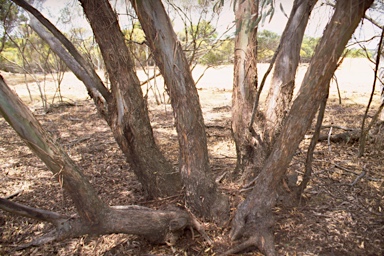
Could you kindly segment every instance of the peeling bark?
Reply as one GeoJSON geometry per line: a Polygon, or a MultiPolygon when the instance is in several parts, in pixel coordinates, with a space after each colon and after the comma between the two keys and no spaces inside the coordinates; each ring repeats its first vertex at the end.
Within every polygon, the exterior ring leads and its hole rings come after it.
{"type": "Polygon", "coordinates": [[[171,99],[175,120],[175,124],[178,136],[179,146],[179,167],[185,188],[186,198],[188,205],[197,213],[202,216],[218,220],[225,220],[228,216],[229,208],[228,199],[218,192],[216,184],[210,174],[208,155],[207,142],[203,117],[198,94],[188,63],[181,46],[177,39],[170,20],[160,0],[150,1],[139,1],[131,0],[146,36],[148,44],[154,56],[155,61],[163,76],[171,99]]]}
{"type": "Polygon", "coordinates": [[[291,104],[295,83],[296,72],[300,59],[300,52],[305,30],[312,10],[317,1],[318,0],[295,0],[285,29],[281,37],[280,50],[276,58],[274,71],[271,79],[270,88],[266,99],[265,116],[267,124],[264,140],[270,142],[272,145],[279,132],[286,115],[291,104]]]}
{"type": "Polygon", "coordinates": [[[84,11],[89,21],[102,54],[110,80],[113,100],[109,105],[109,117],[108,122],[111,128],[115,138],[127,158],[128,162],[146,191],[149,197],[156,197],[176,194],[181,188],[181,181],[179,173],[173,169],[172,165],[167,161],[160,151],[154,140],[152,128],[150,124],[147,106],[143,96],[139,80],[134,70],[134,63],[125,44],[124,37],[119,27],[116,15],[113,11],[108,1],[81,0],[84,11]]]}
{"type": "Polygon", "coordinates": [[[264,144],[259,140],[254,140],[252,135],[248,128],[251,118],[254,100],[256,93],[258,80],[257,73],[257,26],[255,24],[258,18],[258,1],[248,1],[238,1],[235,12],[236,18],[236,31],[238,31],[235,41],[234,74],[232,101],[232,132],[236,147],[237,159],[237,164],[234,176],[243,172],[243,177],[247,177],[251,176],[255,169],[259,169],[263,166],[260,160],[265,158],[264,151],[264,144]]]}
{"type": "Polygon", "coordinates": [[[367,8],[372,4],[373,0],[362,0],[358,1],[338,1],[336,5],[336,9],[331,21],[328,25],[321,40],[316,49],[307,72],[303,80],[298,96],[294,102],[279,136],[276,141],[263,169],[255,181],[255,187],[245,200],[239,206],[232,224],[231,239],[239,239],[242,237],[260,237],[265,240],[264,247],[258,248],[268,255],[276,255],[273,242],[266,240],[271,240],[272,224],[271,219],[273,215],[272,210],[276,202],[276,188],[281,181],[294,154],[296,149],[309,127],[321,102],[325,97],[328,92],[329,82],[337,66],[337,63],[348,41],[364,14],[367,8]]]}

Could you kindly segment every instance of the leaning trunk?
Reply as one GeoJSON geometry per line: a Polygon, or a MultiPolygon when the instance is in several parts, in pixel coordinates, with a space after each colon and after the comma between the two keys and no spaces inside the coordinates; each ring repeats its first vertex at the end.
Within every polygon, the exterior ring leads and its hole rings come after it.
{"type": "Polygon", "coordinates": [[[181,182],[180,175],[173,170],[172,166],[164,157],[155,144],[146,106],[137,76],[134,71],[131,57],[128,52],[115,15],[107,1],[84,1],[87,6],[87,14],[93,28],[100,47],[111,79],[112,93],[108,91],[92,68],[86,62],[67,38],[37,10],[23,0],[11,0],[29,12],[50,31],[45,31],[35,20],[31,20],[33,26],[42,37],[65,62],[74,73],[86,86],[90,95],[94,100],[98,110],[108,123],[118,144],[127,158],[128,162],[138,178],[149,198],[173,195],[181,190],[181,182]]]}
{"type": "Polygon", "coordinates": [[[72,160],[41,126],[27,106],[23,104],[16,94],[8,87],[0,75],[0,113],[19,135],[27,145],[47,166],[54,176],[68,193],[73,201],[79,216],[66,216],[56,213],[23,205],[0,197],[0,209],[4,210],[13,214],[36,219],[42,221],[49,222],[54,225],[55,230],[47,233],[24,246],[37,246],[49,242],[78,237],[84,235],[101,235],[115,233],[123,233],[139,235],[144,237],[153,243],[166,243],[174,244],[186,227],[194,227],[207,239],[206,235],[197,222],[185,212],[178,210],[153,210],[146,207],[136,206],[114,206],[110,207],[101,200],[89,182],[72,160]]]}
{"type": "Polygon", "coordinates": [[[30,110],[21,101],[17,96],[6,84],[0,75],[0,113],[15,130],[34,153],[45,163],[62,185],[69,193],[82,220],[89,223],[97,224],[102,222],[103,214],[107,208],[105,204],[99,199],[91,185],[77,168],[75,164],[63,150],[55,144],[48,134],[41,126],[39,122],[34,117],[30,110]]]}
{"type": "Polygon", "coordinates": [[[109,104],[109,115],[107,120],[120,147],[125,154],[130,165],[143,186],[149,197],[156,197],[160,196],[173,195],[178,192],[181,187],[180,177],[178,173],[174,171],[173,167],[164,157],[155,143],[152,130],[149,119],[147,106],[143,96],[139,80],[134,70],[134,63],[130,55],[123,35],[121,31],[115,14],[107,0],[98,1],[86,0],[80,0],[81,4],[93,30],[97,42],[101,51],[111,83],[112,99],[109,104]]]}
{"type": "MultiPolygon", "coordinates": [[[[263,141],[268,143],[269,145],[273,145],[278,136],[281,131],[282,125],[288,112],[287,110],[291,107],[291,103],[295,85],[295,80],[297,68],[300,60],[300,51],[303,38],[310,14],[317,0],[295,0],[291,12],[289,19],[281,38],[279,49],[276,57],[274,69],[264,109],[265,117],[265,129],[263,141]]],[[[280,186],[278,190],[279,198],[282,204],[291,206],[297,204],[297,193],[294,193],[297,189],[295,182],[289,182],[290,178],[284,178],[284,185],[280,186]]],[[[287,173],[287,176],[295,177],[296,173],[287,173]]],[[[266,151],[266,156],[270,153],[266,151]]]]}
{"type": "Polygon", "coordinates": [[[240,204],[236,213],[232,226],[231,235],[232,239],[238,239],[245,236],[268,255],[275,255],[275,251],[273,242],[272,219],[272,209],[276,202],[276,189],[286,171],[289,164],[300,142],[309,128],[321,101],[322,101],[328,92],[329,82],[337,66],[337,63],[347,43],[364,14],[366,9],[372,4],[373,0],[345,1],[337,1],[335,12],[332,19],[328,25],[320,42],[316,48],[315,52],[297,97],[293,104],[291,109],[288,114],[285,122],[262,171],[255,181],[255,186],[244,202],[240,204]]]}
{"type": "Polygon", "coordinates": [[[290,108],[293,93],[295,84],[296,71],[300,60],[300,51],[303,38],[310,14],[317,0],[295,0],[291,12],[290,17],[281,38],[279,51],[275,61],[274,71],[272,76],[265,107],[265,120],[268,124],[266,128],[265,136],[264,140],[270,141],[272,145],[281,129],[281,126],[289,108],[290,108]]]}
{"type": "Polygon", "coordinates": [[[179,166],[186,193],[186,199],[189,206],[197,213],[202,216],[221,219],[225,218],[228,213],[228,205],[227,201],[217,190],[217,186],[211,176],[208,158],[207,142],[203,117],[197,91],[188,63],[181,46],[173,30],[171,22],[160,0],[150,1],[137,1],[131,0],[146,36],[149,46],[154,56],[157,65],[160,69],[165,81],[170,96],[175,118],[175,124],[178,136],[179,146],[179,166]]]}

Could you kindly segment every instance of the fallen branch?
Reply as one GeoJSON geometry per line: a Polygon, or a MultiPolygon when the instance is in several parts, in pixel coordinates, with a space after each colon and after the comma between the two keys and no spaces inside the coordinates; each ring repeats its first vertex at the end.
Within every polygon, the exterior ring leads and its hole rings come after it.
{"type": "Polygon", "coordinates": [[[9,200],[4,198],[0,198],[0,209],[11,213],[14,214],[43,221],[49,222],[55,225],[56,226],[60,225],[63,221],[67,220],[69,217],[53,212],[35,208],[23,205],[9,200]]]}
{"type": "Polygon", "coordinates": [[[343,132],[345,133],[335,134],[321,134],[318,139],[319,143],[321,141],[328,141],[328,145],[329,144],[331,143],[329,142],[338,143],[342,142],[351,143],[359,141],[359,136],[357,132],[343,132]]]}
{"type": "Polygon", "coordinates": [[[367,172],[364,170],[363,170],[361,174],[357,176],[355,180],[350,184],[350,186],[354,186],[357,182],[365,176],[367,172]]]}
{"type": "MultiPolygon", "coordinates": [[[[358,181],[366,175],[367,171],[366,171],[364,166],[363,169],[362,173],[358,173],[354,171],[348,169],[344,167],[337,164],[334,164],[334,167],[342,170],[346,172],[353,173],[351,174],[357,175],[357,177],[354,182],[353,182],[349,185],[351,186],[355,185],[358,181]]],[[[374,178],[369,177],[365,178],[372,181],[380,181],[383,179],[378,178],[374,178]]]]}
{"type": "Polygon", "coordinates": [[[23,249],[32,246],[37,246],[54,241],[60,241],[85,235],[102,235],[116,233],[121,233],[138,235],[143,237],[155,244],[163,244],[174,245],[186,228],[195,228],[209,244],[213,244],[211,240],[205,232],[204,229],[194,216],[184,211],[178,209],[170,210],[154,210],[147,207],[134,205],[122,206],[113,206],[108,208],[104,215],[103,221],[98,223],[85,221],[77,216],[66,216],[58,213],[31,207],[2,198],[0,198],[0,209],[17,215],[52,223],[55,228],[51,231],[27,244],[20,245],[17,249],[23,249]]]}

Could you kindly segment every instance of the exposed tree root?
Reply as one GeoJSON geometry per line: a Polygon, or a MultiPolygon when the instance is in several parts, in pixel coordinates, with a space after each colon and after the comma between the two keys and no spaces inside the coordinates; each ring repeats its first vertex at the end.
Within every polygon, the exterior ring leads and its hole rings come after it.
{"type": "Polygon", "coordinates": [[[172,210],[153,210],[149,208],[140,206],[114,206],[109,208],[108,211],[103,213],[103,221],[99,223],[90,222],[83,220],[77,216],[66,216],[53,212],[35,208],[16,203],[0,197],[0,209],[11,213],[38,220],[52,223],[55,229],[29,243],[19,246],[18,249],[23,249],[32,246],[39,246],[46,243],[54,241],[60,241],[85,235],[100,235],[116,233],[122,233],[138,235],[144,237],[152,243],[159,244],[165,243],[169,245],[174,245],[182,234],[186,228],[195,228],[208,243],[212,243],[199,222],[192,216],[186,212],[178,209],[172,210]]]}
{"type": "Polygon", "coordinates": [[[224,255],[230,255],[240,253],[252,248],[252,247],[256,247],[260,249],[261,251],[267,255],[271,256],[276,255],[274,247],[274,241],[272,232],[264,232],[263,231],[264,235],[256,234],[248,238],[248,239],[241,243],[235,246],[231,249],[225,252],[224,255]]]}
{"type": "Polygon", "coordinates": [[[274,238],[273,231],[274,219],[272,211],[271,212],[272,207],[275,203],[274,197],[268,198],[270,199],[260,197],[256,198],[251,198],[249,197],[239,205],[237,213],[232,223],[232,228],[230,234],[231,239],[234,240],[245,239],[243,242],[226,252],[225,255],[228,255],[238,253],[255,246],[263,253],[268,256],[272,256],[276,255],[274,244],[274,238]],[[266,207],[259,207],[263,205],[266,207]]]}

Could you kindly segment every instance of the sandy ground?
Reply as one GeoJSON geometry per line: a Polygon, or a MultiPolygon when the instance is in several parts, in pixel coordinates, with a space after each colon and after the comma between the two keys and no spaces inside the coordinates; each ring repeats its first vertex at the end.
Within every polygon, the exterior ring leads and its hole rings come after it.
{"type": "MultiPolygon", "coordinates": [[[[365,59],[345,59],[334,75],[336,79],[331,82],[330,93],[337,96],[337,89],[336,84],[338,83],[342,97],[348,98],[353,97],[356,93],[361,94],[370,93],[372,89],[373,79],[374,75],[373,70],[373,65],[365,59]]],[[[217,99],[223,103],[221,104],[231,106],[231,92],[233,84],[233,65],[227,65],[208,69],[197,84],[197,87],[200,91],[205,90],[212,90],[212,94],[207,96],[208,98],[216,96],[215,91],[220,91],[221,97],[217,99]]],[[[67,72],[64,77],[61,87],[62,95],[68,99],[75,100],[83,100],[88,97],[86,89],[81,82],[71,72],[67,72]]],[[[16,75],[2,72],[2,74],[12,87],[19,95],[19,96],[30,104],[27,87],[25,83],[22,75],[16,75]]],[[[50,99],[54,94],[57,87],[51,76],[47,76],[46,81],[40,81],[40,86],[50,99]]],[[[307,68],[308,64],[302,64],[298,70],[296,82],[296,92],[301,84],[307,68]]],[[[258,66],[259,82],[268,68],[268,64],[259,64],[258,66]]],[[[206,69],[202,66],[197,66],[193,72],[193,75],[196,81],[206,69]]],[[[39,91],[37,84],[29,76],[28,81],[28,85],[31,91],[35,92],[39,91]]],[[[159,89],[161,95],[164,95],[163,82],[162,78],[156,78],[156,84],[159,89]]],[[[148,76],[142,71],[138,71],[139,80],[144,81],[148,76]]],[[[200,92],[201,102],[205,108],[206,98],[200,92]]],[[[149,89],[149,96],[153,95],[152,90],[147,88],[149,86],[143,86],[144,93],[149,89]]],[[[149,88],[154,86],[155,82],[151,81],[149,88]]],[[[153,69],[148,72],[150,77],[153,73],[153,69]]],[[[264,95],[266,94],[268,87],[263,90],[264,95]]],[[[366,102],[358,102],[356,103],[366,104],[366,102]]],[[[376,88],[376,94],[380,91],[376,88]]],[[[101,72],[99,76],[103,77],[101,72]]],[[[40,100],[35,98],[38,102],[40,100]]]]}

